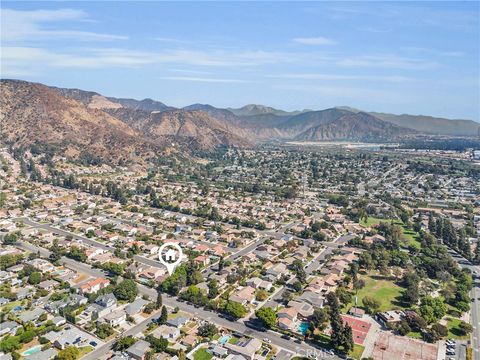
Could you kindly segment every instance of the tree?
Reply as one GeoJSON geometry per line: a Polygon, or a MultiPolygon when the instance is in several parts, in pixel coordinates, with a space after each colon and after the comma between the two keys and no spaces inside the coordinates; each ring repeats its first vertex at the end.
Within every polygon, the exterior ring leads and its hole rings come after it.
{"type": "Polygon", "coordinates": [[[104,339],[108,337],[113,334],[114,331],[111,325],[104,323],[97,325],[97,331],[96,329],[95,333],[99,338],[104,339]]]}
{"type": "Polygon", "coordinates": [[[175,296],[179,293],[181,289],[187,285],[187,270],[185,265],[178,265],[175,270],[174,273],[161,283],[161,287],[162,291],[175,296]]]}
{"type": "Polygon", "coordinates": [[[70,258],[79,262],[85,263],[87,259],[87,257],[84,251],[79,248],[75,246],[74,246],[72,247],[71,247],[70,251],[66,253],[66,256],[70,258]]]}
{"type": "Polygon", "coordinates": [[[168,346],[168,340],[163,338],[158,339],[152,335],[148,335],[145,339],[146,341],[150,343],[151,346],[156,353],[158,353],[162,352],[166,350],[168,346]]]}
{"type": "Polygon", "coordinates": [[[334,348],[339,348],[342,342],[343,331],[344,327],[343,325],[343,321],[340,315],[340,312],[338,299],[335,294],[331,292],[327,294],[327,299],[330,309],[330,323],[332,331],[330,340],[331,344],[334,348]]]}
{"type": "Polygon", "coordinates": [[[275,325],[277,321],[277,315],[273,309],[269,307],[262,307],[255,312],[255,314],[259,320],[263,323],[265,327],[269,328],[273,328],[275,325]]]}
{"type": "Polygon", "coordinates": [[[200,336],[206,338],[211,338],[217,334],[218,333],[218,329],[217,328],[214,324],[210,323],[206,322],[208,323],[205,323],[198,328],[197,333],[200,336]]]}
{"type": "Polygon", "coordinates": [[[5,245],[12,245],[16,243],[19,237],[18,232],[13,232],[15,233],[9,233],[4,236],[3,239],[2,243],[5,245]]]}
{"type": "Polygon", "coordinates": [[[8,336],[1,341],[0,342],[0,351],[3,352],[8,353],[21,348],[22,346],[20,342],[20,340],[18,336],[8,336]]]}
{"type": "Polygon", "coordinates": [[[128,348],[133,345],[136,341],[133,337],[129,336],[125,337],[122,337],[117,340],[114,346],[114,350],[118,351],[122,351],[128,348]]]}
{"type": "Polygon", "coordinates": [[[62,256],[62,251],[59,246],[58,241],[57,239],[54,239],[51,247],[50,248],[51,253],[49,257],[53,264],[57,263],[61,258],[62,256]]]}
{"type": "Polygon", "coordinates": [[[342,341],[343,351],[347,354],[354,349],[354,344],[352,330],[351,326],[347,323],[344,328],[342,339],[342,341]]]}
{"type": "Polygon", "coordinates": [[[33,330],[25,330],[20,336],[20,342],[25,343],[23,344],[31,342],[35,337],[36,336],[36,332],[33,330]]]}
{"type": "Polygon", "coordinates": [[[155,309],[157,309],[157,310],[161,308],[163,304],[162,296],[161,292],[157,292],[157,297],[155,305],[155,309]]]}
{"type": "Polygon", "coordinates": [[[269,295],[268,292],[262,289],[258,289],[255,294],[257,302],[258,301],[263,301],[267,299],[269,295]]]}
{"type": "Polygon", "coordinates": [[[431,328],[433,330],[437,333],[440,338],[445,337],[448,335],[448,328],[445,326],[438,323],[436,323],[432,325],[431,328]]]}
{"type": "Polygon", "coordinates": [[[219,292],[218,281],[214,279],[213,279],[208,282],[208,297],[209,299],[213,299],[217,297],[219,292]]]}
{"type": "Polygon", "coordinates": [[[185,352],[181,349],[180,349],[177,354],[178,360],[187,360],[185,352]]]}
{"type": "Polygon", "coordinates": [[[303,287],[302,282],[301,282],[298,280],[296,280],[292,285],[293,290],[298,293],[301,291],[302,291],[303,287]]]}
{"type": "Polygon", "coordinates": [[[325,327],[324,323],[325,323],[328,317],[328,315],[325,309],[324,308],[320,309],[315,308],[313,313],[310,319],[315,328],[317,328],[321,330],[325,327]]]}
{"type": "Polygon", "coordinates": [[[233,301],[228,301],[224,307],[224,311],[235,319],[239,319],[243,317],[247,314],[247,309],[241,304],[237,302],[233,301]]]}
{"type": "Polygon", "coordinates": [[[432,323],[439,320],[445,316],[446,312],[446,306],[444,302],[443,302],[441,298],[432,298],[431,296],[427,296],[422,299],[421,304],[419,310],[421,315],[428,323],[432,323]]]}
{"type": "Polygon", "coordinates": [[[293,293],[290,291],[286,289],[285,289],[282,294],[282,296],[281,296],[283,301],[288,302],[293,299],[293,293]]]}
{"type": "Polygon", "coordinates": [[[79,357],[80,353],[79,349],[75,346],[69,346],[64,349],[58,352],[54,359],[57,360],[75,360],[79,357]]]}
{"type": "Polygon", "coordinates": [[[114,295],[120,300],[125,300],[129,302],[133,302],[137,296],[138,294],[138,289],[136,284],[134,280],[128,279],[127,279],[116,285],[113,291],[114,295]]]}
{"type": "Polygon", "coordinates": [[[374,314],[377,312],[381,305],[379,301],[376,299],[370,296],[365,296],[362,300],[363,305],[368,313],[370,314],[374,314]]]}
{"type": "Polygon", "coordinates": [[[203,289],[199,289],[198,287],[194,285],[190,285],[185,291],[180,294],[180,298],[190,302],[196,305],[200,305],[201,306],[205,305],[208,301],[205,291],[203,289]]]}
{"type": "Polygon", "coordinates": [[[461,321],[459,325],[459,327],[461,331],[464,335],[466,335],[470,334],[473,330],[473,326],[470,324],[463,321],[461,321]]]}
{"type": "Polygon", "coordinates": [[[143,312],[147,314],[151,314],[156,308],[156,307],[155,303],[151,302],[147,304],[144,309],[143,312]]]}
{"type": "Polygon", "coordinates": [[[34,272],[30,274],[28,279],[28,283],[32,285],[35,285],[40,283],[42,279],[42,274],[39,272],[34,272]]]}
{"type": "Polygon", "coordinates": [[[161,315],[159,319],[159,324],[165,324],[168,319],[168,314],[167,310],[165,306],[162,306],[161,315]]]}

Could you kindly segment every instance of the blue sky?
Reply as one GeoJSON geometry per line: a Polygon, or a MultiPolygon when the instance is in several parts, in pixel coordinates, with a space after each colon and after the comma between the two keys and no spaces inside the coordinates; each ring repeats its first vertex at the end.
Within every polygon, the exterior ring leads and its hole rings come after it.
{"type": "Polygon", "coordinates": [[[429,115],[480,120],[480,2],[276,2],[89,2],[1,2],[1,77],[23,79],[63,87],[72,87],[96,91],[109,96],[141,98],[150,97],[173,106],[183,106],[193,103],[207,103],[221,107],[237,107],[250,103],[259,103],[288,110],[301,109],[322,109],[334,106],[347,105],[365,110],[429,115]]]}

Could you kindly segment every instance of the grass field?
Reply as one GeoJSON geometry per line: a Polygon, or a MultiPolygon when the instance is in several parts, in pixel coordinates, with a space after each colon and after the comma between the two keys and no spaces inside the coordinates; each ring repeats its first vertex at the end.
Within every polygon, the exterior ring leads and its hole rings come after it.
{"type": "Polygon", "coordinates": [[[82,358],[84,356],[94,350],[95,349],[91,346],[89,345],[87,346],[79,347],[79,354],[78,359],[82,358]]]}
{"type": "Polygon", "coordinates": [[[353,351],[349,355],[355,359],[360,360],[362,357],[363,352],[365,348],[363,346],[355,344],[354,347],[353,351]]]}
{"type": "MultiPolygon", "coordinates": [[[[402,221],[397,219],[393,221],[394,224],[402,227],[404,237],[408,240],[408,245],[415,246],[418,250],[420,247],[419,235],[413,230],[405,226],[405,225],[402,221]]],[[[369,218],[365,221],[363,218],[360,222],[360,224],[367,227],[371,227],[377,225],[382,222],[391,222],[391,219],[383,219],[372,217],[367,217],[369,218]]]]}
{"type": "Polygon", "coordinates": [[[461,320],[456,318],[452,318],[448,317],[447,319],[448,337],[450,339],[467,340],[471,337],[468,335],[464,335],[460,329],[459,325],[461,322],[461,320]]]}
{"type": "Polygon", "coordinates": [[[207,352],[207,349],[203,348],[200,349],[194,353],[193,358],[195,360],[209,360],[213,358],[213,356],[207,352]]]}
{"type": "MultiPolygon", "coordinates": [[[[383,311],[395,309],[402,309],[403,307],[401,302],[402,288],[394,283],[393,281],[376,275],[360,276],[365,282],[365,286],[357,292],[358,306],[363,306],[362,300],[365,296],[369,296],[379,300],[380,304],[379,311],[383,311]]],[[[354,300],[349,304],[347,306],[347,310],[354,305],[354,300]]]]}
{"type": "MultiPolygon", "coordinates": [[[[330,342],[330,337],[324,333],[320,333],[315,335],[315,342],[321,347],[327,349],[331,349],[330,342]]],[[[359,360],[362,358],[363,350],[364,352],[364,347],[360,345],[354,344],[354,348],[353,351],[351,351],[349,355],[355,359],[359,360]]]]}

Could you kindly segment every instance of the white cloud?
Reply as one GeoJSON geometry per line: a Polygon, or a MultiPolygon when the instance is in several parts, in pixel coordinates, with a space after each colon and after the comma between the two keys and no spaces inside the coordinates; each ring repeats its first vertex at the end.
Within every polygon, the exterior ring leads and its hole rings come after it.
{"type": "Polygon", "coordinates": [[[175,76],[171,76],[169,77],[163,77],[162,79],[168,80],[181,81],[198,82],[219,83],[245,83],[249,82],[249,81],[238,79],[215,78],[209,78],[191,77],[175,76]]]}
{"type": "Polygon", "coordinates": [[[441,65],[436,62],[404,57],[391,55],[367,55],[365,56],[357,56],[338,60],[337,65],[348,67],[365,67],[388,68],[393,68],[415,70],[422,70],[435,68],[441,65]]]}
{"type": "Polygon", "coordinates": [[[272,77],[286,78],[291,79],[316,80],[343,80],[350,81],[354,80],[371,81],[389,82],[396,83],[401,83],[406,82],[415,81],[415,79],[407,77],[394,75],[390,76],[384,76],[362,75],[336,75],[332,74],[312,73],[292,73],[290,74],[284,74],[273,76],[272,77]]]}
{"type": "Polygon", "coordinates": [[[44,10],[23,11],[8,9],[2,9],[0,13],[1,21],[2,25],[1,30],[1,38],[3,42],[12,42],[26,40],[39,40],[46,39],[50,40],[61,39],[72,39],[80,41],[119,40],[129,39],[125,36],[100,33],[85,31],[77,31],[65,29],[61,29],[53,30],[47,29],[47,24],[55,23],[65,21],[88,21],[88,16],[84,11],[72,9],[44,10]]]}
{"type": "Polygon", "coordinates": [[[237,52],[225,51],[170,50],[159,52],[153,52],[137,51],[119,48],[84,48],[63,52],[34,47],[10,46],[3,46],[1,54],[2,69],[1,67],[2,76],[10,76],[19,72],[38,73],[48,68],[88,68],[125,67],[138,67],[150,64],[167,64],[212,67],[249,67],[289,60],[291,58],[283,54],[258,51],[237,52]]]}
{"type": "Polygon", "coordinates": [[[299,44],[306,45],[334,45],[337,43],[333,40],[325,37],[304,37],[300,38],[297,38],[293,39],[294,42],[299,44]]]}

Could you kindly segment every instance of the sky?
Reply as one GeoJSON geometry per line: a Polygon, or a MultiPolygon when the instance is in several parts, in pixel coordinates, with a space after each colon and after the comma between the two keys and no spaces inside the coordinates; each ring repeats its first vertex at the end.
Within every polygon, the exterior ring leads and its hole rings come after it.
{"type": "Polygon", "coordinates": [[[480,2],[244,2],[169,2],[137,1],[31,2],[2,0],[1,5],[1,77],[39,82],[49,85],[95,91],[108,96],[136,98],[151,98],[179,108],[193,103],[206,103],[219,107],[238,107],[251,103],[267,105],[286,110],[309,109],[323,109],[335,106],[349,106],[369,111],[416,114],[480,120],[480,2]]]}

